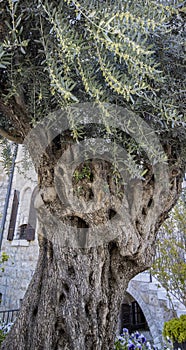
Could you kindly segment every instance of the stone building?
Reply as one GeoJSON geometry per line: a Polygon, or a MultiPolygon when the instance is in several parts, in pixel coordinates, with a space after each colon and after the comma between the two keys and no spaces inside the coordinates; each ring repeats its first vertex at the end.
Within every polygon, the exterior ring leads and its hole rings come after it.
{"type": "MultiPolygon", "coordinates": [[[[1,226],[2,242],[1,251],[5,251],[9,257],[9,258],[4,271],[1,275],[0,280],[1,305],[0,306],[1,310],[18,309],[20,305],[36,266],[38,254],[37,229],[29,230],[29,216],[33,208],[31,208],[31,198],[37,183],[33,167],[30,164],[26,174],[21,172],[22,164],[21,166],[22,149],[20,147],[17,153],[16,160],[13,171],[13,175],[10,194],[8,198],[9,202],[6,214],[6,218],[5,225],[2,224],[3,212],[5,209],[5,199],[9,183],[11,180],[11,174],[8,180],[7,176],[2,177],[3,181],[0,183],[1,195],[0,207],[1,211],[1,226]]],[[[0,163],[0,174],[4,173],[2,169],[2,163],[0,163]]]]}
{"type": "MultiPolygon", "coordinates": [[[[5,251],[9,257],[4,271],[0,276],[0,296],[1,298],[0,311],[16,309],[19,309],[26,290],[33,274],[36,266],[38,255],[37,228],[36,218],[33,203],[33,196],[37,183],[36,176],[32,164],[28,161],[26,173],[22,171],[23,165],[22,161],[23,155],[23,148],[19,146],[15,151],[12,170],[9,177],[4,173],[1,158],[0,161],[0,195],[1,251],[5,251]]],[[[171,306],[164,290],[154,278],[153,279],[148,271],[138,275],[130,281],[127,292],[123,298],[118,325],[118,333],[124,327],[128,327],[130,331],[140,330],[153,340],[156,346],[161,349],[162,336],[161,335],[163,324],[165,321],[172,317],[171,306]]],[[[186,311],[178,301],[172,300],[178,316],[186,311]]]]}

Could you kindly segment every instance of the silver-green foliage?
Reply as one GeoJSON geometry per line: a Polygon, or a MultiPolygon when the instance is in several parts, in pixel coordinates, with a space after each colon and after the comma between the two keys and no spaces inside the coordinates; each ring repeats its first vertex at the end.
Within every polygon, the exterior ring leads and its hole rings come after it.
{"type": "MultiPolygon", "coordinates": [[[[111,102],[115,100],[129,102],[137,108],[145,104],[153,106],[161,113],[161,119],[177,118],[176,105],[169,99],[169,103],[158,98],[160,90],[165,85],[168,78],[168,72],[167,67],[163,67],[167,52],[179,50],[179,60],[181,55],[183,45],[182,28],[177,36],[173,35],[170,20],[175,17],[175,22],[182,21],[177,19],[179,15],[179,1],[170,1],[166,2],[156,1],[70,1],[66,0],[60,1],[35,1],[31,4],[18,0],[16,1],[3,1],[4,9],[0,9],[2,13],[7,12],[4,30],[6,34],[1,45],[1,67],[8,69],[12,93],[19,92],[20,84],[25,83],[31,71],[29,99],[33,93],[32,110],[33,115],[34,104],[39,105],[47,93],[47,84],[49,84],[51,95],[57,96],[58,104],[72,103],[88,99],[111,102]],[[32,51],[34,48],[37,55],[37,65],[34,60],[32,51]],[[44,81],[43,73],[49,80],[44,81]],[[162,104],[156,102],[161,100],[162,104]]],[[[177,62],[168,62],[175,65],[177,62]]]]}
{"type": "MultiPolygon", "coordinates": [[[[103,110],[102,119],[106,131],[110,138],[110,133],[105,102],[123,106],[135,112],[146,121],[156,128],[157,133],[164,137],[175,138],[182,142],[185,138],[185,124],[183,95],[184,91],[183,65],[184,33],[184,5],[179,1],[154,1],[150,0],[128,1],[96,1],[91,0],[71,1],[67,0],[59,1],[37,0],[31,1],[13,0],[6,0],[0,3],[0,11],[2,18],[0,60],[0,78],[2,89],[2,98],[5,104],[12,104],[12,98],[16,98],[24,102],[32,126],[47,115],[50,111],[76,103],[89,101],[97,103],[103,110]],[[169,135],[170,129],[174,134],[169,135]]],[[[77,116],[71,116],[70,125],[76,140],[80,137],[77,116]]],[[[0,127],[7,129],[13,127],[8,125],[6,117],[2,113],[0,127]]],[[[137,153],[133,152],[131,156],[137,153]]]]}

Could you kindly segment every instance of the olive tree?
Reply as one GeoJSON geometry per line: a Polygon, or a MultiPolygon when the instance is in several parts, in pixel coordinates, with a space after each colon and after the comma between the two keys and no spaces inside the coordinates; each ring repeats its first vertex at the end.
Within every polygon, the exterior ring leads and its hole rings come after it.
{"type": "Polygon", "coordinates": [[[0,56],[0,79],[1,83],[0,114],[0,135],[16,143],[25,143],[38,175],[38,185],[35,198],[39,225],[38,232],[40,252],[36,270],[26,294],[18,317],[10,333],[3,344],[1,349],[49,349],[113,349],[119,310],[123,295],[131,278],[151,265],[157,231],[178,199],[185,166],[184,159],[185,146],[184,91],[184,7],[179,1],[76,1],[6,0],[0,2],[1,21],[0,28],[1,51],[0,56]]]}

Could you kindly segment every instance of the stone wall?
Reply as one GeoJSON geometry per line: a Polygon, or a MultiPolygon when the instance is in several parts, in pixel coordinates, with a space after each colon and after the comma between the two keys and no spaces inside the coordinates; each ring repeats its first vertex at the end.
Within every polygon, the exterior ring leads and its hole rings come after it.
{"type": "Polygon", "coordinates": [[[1,228],[1,224],[3,215],[4,206],[5,204],[6,192],[7,194],[8,177],[3,168],[3,160],[1,156],[1,146],[0,148],[0,226],[1,228]]]}
{"type": "Polygon", "coordinates": [[[129,283],[127,291],[138,303],[142,310],[144,314],[146,320],[153,340],[156,347],[161,350],[162,348],[162,331],[164,322],[176,316],[175,315],[172,310],[172,304],[174,307],[175,313],[179,316],[186,313],[186,310],[182,304],[177,300],[172,297],[171,304],[167,296],[166,291],[154,277],[150,277],[149,272],[144,272],[134,277],[129,283]]]}
{"type": "MultiPolygon", "coordinates": [[[[0,278],[0,292],[2,295],[2,301],[0,307],[1,310],[15,309],[20,307],[20,305],[36,266],[38,255],[38,248],[37,235],[35,240],[30,242],[24,239],[18,239],[17,234],[18,227],[22,220],[24,220],[28,207],[29,209],[30,201],[27,196],[27,204],[23,199],[26,192],[32,193],[37,183],[36,179],[36,175],[31,164],[29,164],[26,172],[20,173],[21,169],[23,169],[22,158],[23,160],[23,150],[20,146],[19,149],[16,161],[12,186],[4,232],[2,246],[2,251],[4,251],[8,254],[9,258],[5,265],[5,269],[0,278]],[[14,235],[14,239],[8,242],[7,237],[12,206],[14,190],[18,190],[20,194],[19,206],[17,218],[17,222],[14,235]]],[[[3,193],[2,198],[6,193],[6,188],[3,193]]]]}

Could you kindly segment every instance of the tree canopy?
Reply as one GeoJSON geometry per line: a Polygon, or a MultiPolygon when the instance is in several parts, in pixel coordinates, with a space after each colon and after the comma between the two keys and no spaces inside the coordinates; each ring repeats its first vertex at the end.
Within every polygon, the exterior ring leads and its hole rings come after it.
{"type": "MultiPolygon", "coordinates": [[[[47,1],[39,1],[5,0],[0,3],[1,24],[0,31],[1,50],[0,55],[0,80],[1,84],[0,111],[0,134],[18,142],[22,142],[29,129],[34,126],[36,122],[46,116],[51,111],[73,103],[86,101],[107,102],[124,106],[136,112],[155,127],[157,131],[163,138],[169,136],[169,146],[175,144],[179,152],[178,143],[182,145],[185,138],[184,97],[184,4],[178,1],[116,1],[47,1]]],[[[76,120],[72,117],[71,124],[73,130],[77,129],[76,120]]],[[[107,124],[107,120],[103,120],[103,124],[107,124]]]]}

